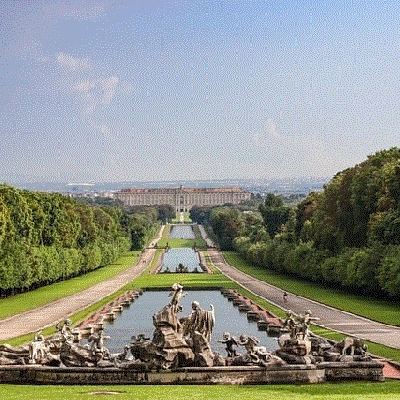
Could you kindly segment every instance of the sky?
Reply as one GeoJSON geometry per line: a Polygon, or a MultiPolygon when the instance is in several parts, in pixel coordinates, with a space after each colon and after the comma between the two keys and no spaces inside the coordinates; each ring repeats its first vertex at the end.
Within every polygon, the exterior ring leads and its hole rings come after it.
{"type": "Polygon", "coordinates": [[[363,161],[377,151],[400,145],[400,2],[396,0],[290,0],[11,0],[0,0],[0,182],[68,181],[107,182],[250,178],[330,177],[340,171],[363,161]]]}

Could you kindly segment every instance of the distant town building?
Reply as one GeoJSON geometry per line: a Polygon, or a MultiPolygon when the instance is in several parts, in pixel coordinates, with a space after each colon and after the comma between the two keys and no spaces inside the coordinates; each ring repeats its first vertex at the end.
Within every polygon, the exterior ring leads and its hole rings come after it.
{"type": "Polygon", "coordinates": [[[178,188],[139,188],[123,189],[114,193],[114,198],[118,199],[126,205],[132,206],[139,205],[161,205],[165,204],[172,205],[177,212],[189,211],[194,206],[205,206],[222,205],[228,203],[237,204],[244,200],[250,199],[250,193],[240,188],[183,188],[182,186],[178,188]]]}

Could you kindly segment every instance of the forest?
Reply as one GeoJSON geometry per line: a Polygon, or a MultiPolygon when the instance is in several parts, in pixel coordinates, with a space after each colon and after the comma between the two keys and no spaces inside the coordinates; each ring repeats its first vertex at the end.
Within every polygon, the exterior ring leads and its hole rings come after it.
{"type": "Polygon", "coordinates": [[[171,206],[132,208],[125,208],[117,204],[104,202],[100,205],[91,200],[75,200],[59,193],[35,192],[17,189],[3,183],[0,187],[0,295],[5,296],[29,290],[73,277],[112,263],[127,250],[142,250],[156,233],[160,226],[160,221],[164,222],[175,215],[171,206]]]}
{"type": "Polygon", "coordinates": [[[313,192],[294,207],[289,207],[284,204],[282,198],[271,193],[267,194],[259,207],[246,210],[229,205],[221,207],[194,207],[191,212],[191,219],[210,226],[222,250],[236,250],[255,265],[332,287],[378,298],[400,299],[400,148],[391,148],[369,156],[364,162],[338,173],[326,184],[321,192],[313,192]]]}

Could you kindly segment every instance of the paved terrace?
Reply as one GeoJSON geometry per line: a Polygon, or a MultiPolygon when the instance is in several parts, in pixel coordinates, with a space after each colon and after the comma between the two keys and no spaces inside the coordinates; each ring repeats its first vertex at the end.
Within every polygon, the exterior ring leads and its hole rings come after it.
{"type": "Polygon", "coordinates": [[[373,342],[382,344],[393,348],[400,349],[400,327],[382,324],[367,319],[348,312],[342,311],[296,295],[288,293],[287,301],[283,301],[283,290],[267,283],[259,280],[247,274],[228,264],[225,260],[221,252],[216,250],[209,250],[208,253],[213,264],[225,275],[246,289],[262,297],[271,303],[276,305],[284,309],[290,309],[297,313],[303,313],[307,310],[311,311],[313,316],[319,318],[318,325],[349,335],[373,342]]]}

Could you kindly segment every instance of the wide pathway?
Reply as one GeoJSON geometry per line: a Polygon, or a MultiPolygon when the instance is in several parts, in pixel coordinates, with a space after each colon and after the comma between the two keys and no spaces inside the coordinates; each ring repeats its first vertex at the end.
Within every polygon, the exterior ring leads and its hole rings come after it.
{"type": "Polygon", "coordinates": [[[199,229],[204,240],[206,241],[207,247],[211,248],[215,248],[216,246],[214,242],[209,238],[203,226],[204,225],[198,225],[199,229]]]}
{"type": "MultiPolygon", "coordinates": [[[[21,313],[0,321],[0,340],[6,340],[34,332],[53,325],[62,320],[88,307],[106,297],[114,293],[141,274],[150,264],[156,252],[156,248],[148,248],[139,256],[137,263],[115,276],[105,281],[99,283],[85,290],[49,303],[41,307],[21,313]]],[[[161,237],[164,226],[160,230],[158,237],[153,242],[153,246],[161,237]]]]}
{"type": "Polygon", "coordinates": [[[382,324],[353,314],[330,307],[294,294],[288,293],[287,300],[283,300],[283,290],[253,277],[228,264],[225,260],[221,252],[217,250],[208,250],[211,262],[225,275],[239,284],[246,289],[268,300],[269,302],[287,310],[289,309],[297,313],[303,313],[307,310],[311,311],[313,316],[320,319],[315,323],[321,326],[349,335],[373,342],[383,344],[393,348],[400,349],[400,327],[382,324]]]}

